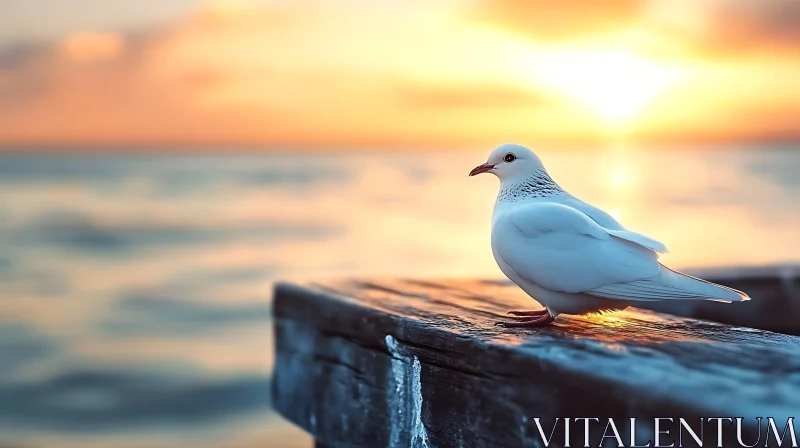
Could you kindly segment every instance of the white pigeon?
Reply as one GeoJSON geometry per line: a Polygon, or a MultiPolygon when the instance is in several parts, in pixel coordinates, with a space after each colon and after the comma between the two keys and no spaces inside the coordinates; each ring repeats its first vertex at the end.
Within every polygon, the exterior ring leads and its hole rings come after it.
{"type": "Polygon", "coordinates": [[[502,181],[493,212],[491,242],[494,257],[503,273],[524,291],[547,308],[539,311],[510,311],[511,315],[522,316],[515,322],[497,322],[506,327],[531,327],[548,325],[560,314],[584,314],[625,309],[635,301],[704,299],[725,302],[750,300],[747,294],[669,269],[658,261],[658,253],[667,253],[665,245],[649,237],[627,230],[609,214],[572,196],[551,179],[539,158],[530,149],[514,144],[506,144],[493,149],[487,162],[470,171],[470,177],[482,173],[492,173],[502,181]]]}

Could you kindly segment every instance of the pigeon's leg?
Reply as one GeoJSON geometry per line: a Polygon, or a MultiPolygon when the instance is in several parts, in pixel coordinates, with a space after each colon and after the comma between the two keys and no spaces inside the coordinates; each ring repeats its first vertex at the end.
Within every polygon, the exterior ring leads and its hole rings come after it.
{"type": "Polygon", "coordinates": [[[512,310],[507,313],[508,315],[519,316],[543,316],[548,314],[548,310],[546,309],[529,311],[519,310],[512,310]]]}
{"type": "Polygon", "coordinates": [[[546,315],[537,317],[530,317],[524,318],[514,322],[498,322],[494,325],[502,326],[506,328],[513,328],[536,327],[546,326],[552,323],[555,318],[548,313],[546,315]]]}

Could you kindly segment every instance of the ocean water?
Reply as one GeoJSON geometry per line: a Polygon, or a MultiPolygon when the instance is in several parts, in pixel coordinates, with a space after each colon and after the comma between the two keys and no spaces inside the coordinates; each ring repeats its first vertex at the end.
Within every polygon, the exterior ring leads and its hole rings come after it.
{"type": "MultiPolygon", "coordinates": [[[[273,359],[270,308],[271,285],[277,280],[363,275],[500,277],[489,248],[490,214],[498,182],[490,175],[467,178],[468,170],[484,161],[483,153],[330,154],[314,155],[299,153],[282,155],[192,156],[38,156],[0,155],[0,447],[149,447],[192,446],[199,447],[312,446],[309,438],[270,410],[270,373],[273,359]]],[[[610,211],[628,227],[662,240],[672,252],[662,260],[677,268],[800,262],[800,148],[739,147],[730,149],[547,151],[540,153],[555,180],[572,193],[610,211]]]]}

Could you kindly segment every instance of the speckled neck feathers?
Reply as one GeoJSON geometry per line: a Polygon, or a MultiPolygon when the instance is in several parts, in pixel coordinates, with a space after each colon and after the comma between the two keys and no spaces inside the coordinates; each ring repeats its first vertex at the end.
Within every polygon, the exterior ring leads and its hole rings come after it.
{"type": "Polygon", "coordinates": [[[533,198],[538,198],[561,194],[567,194],[563,189],[556,184],[544,169],[538,169],[522,180],[508,182],[502,184],[497,197],[497,203],[504,202],[513,202],[533,198]]]}

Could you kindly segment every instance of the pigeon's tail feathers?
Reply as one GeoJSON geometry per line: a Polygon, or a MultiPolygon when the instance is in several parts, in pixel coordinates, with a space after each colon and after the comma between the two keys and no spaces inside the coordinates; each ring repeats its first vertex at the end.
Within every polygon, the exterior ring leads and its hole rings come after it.
{"type": "Polygon", "coordinates": [[[626,230],[617,230],[605,229],[608,234],[614,237],[634,243],[656,252],[665,254],[669,252],[664,244],[652,238],[638,233],[626,230]]]}
{"type": "Polygon", "coordinates": [[[660,264],[661,270],[657,275],[648,279],[605,285],[586,292],[588,294],[611,299],[642,301],[671,300],[709,300],[729,303],[750,300],[749,296],[743,292],[694,277],[680,272],[674,271],[660,264]]]}
{"type": "Polygon", "coordinates": [[[661,274],[682,286],[690,290],[702,293],[719,301],[730,302],[735,302],[746,301],[751,299],[746,293],[732,288],[707,281],[681,272],[675,271],[659,263],[661,268],[661,274]]]}

